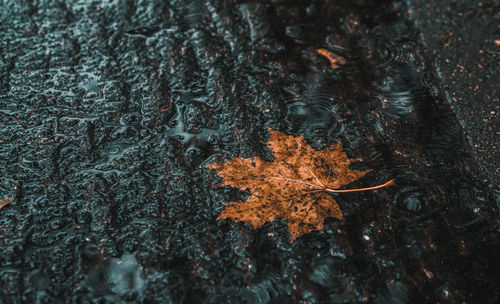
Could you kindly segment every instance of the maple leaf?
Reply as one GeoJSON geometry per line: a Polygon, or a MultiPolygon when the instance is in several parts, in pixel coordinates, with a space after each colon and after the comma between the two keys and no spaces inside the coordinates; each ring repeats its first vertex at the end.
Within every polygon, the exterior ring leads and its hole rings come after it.
{"type": "Polygon", "coordinates": [[[297,237],[315,230],[322,230],[325,218],[330,217],[342,219],[343,215],[338,204],[328,192],[334,192],[339,193],[372,190],[393,185],[394,179],[380,186],[367,188],[344,190],[337,189],[351,183],[370,171],[349,170],[350,164],[360,159],[349,159],[339,143],[332,147],[322,150],[316,150],[309,146],[303,136],[294,137],[269,128],[270,136],[266,145],[271,151],[274,157],[274,161],[270,162],[257,157],[251,158],[237,158],[220,163],[213,163],[206,166],[217,172],[224,179],[220,186],[232,186],[242,190],[249,190],[251,194],[244,202],[230,202],[216,220],[229,219],[248,223],[255,229],[278,218],[286,219],[292,243],[297,237]]]}

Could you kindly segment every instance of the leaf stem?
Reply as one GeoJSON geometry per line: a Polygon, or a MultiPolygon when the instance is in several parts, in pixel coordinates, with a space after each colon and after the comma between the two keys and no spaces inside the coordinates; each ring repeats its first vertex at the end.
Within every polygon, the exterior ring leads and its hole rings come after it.
{"type": "Polygon", "coordinates": [[[294,179],[282,177],[266,177],[268,178],[281,180],[293,182],[303,184],[314,188],[316,189],[312,191],[322,191],[334,193],[344,193],[357,192],[375,190],[386,187],[395,185],[395,179],[393,179],[383,184],[376,186],[364,188],[352,189],[339,190],[337,189],[331,189],[324,187],[320,187],[320,186],[294,179]]]}
{"type": "Polygon", "coordinates": [[[376,186],[364,188],[352,189],[341,190],[333,189],[324,189],[324,191],[334,193],[343,193],[356,192],[365,191],[374,190],[386,187],[395,185],[395,179],[393,179],[383,184],[376,186]]]}

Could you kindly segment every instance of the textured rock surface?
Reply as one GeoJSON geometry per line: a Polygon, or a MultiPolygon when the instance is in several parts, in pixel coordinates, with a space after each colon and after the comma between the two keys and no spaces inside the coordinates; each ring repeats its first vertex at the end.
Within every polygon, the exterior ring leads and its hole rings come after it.
{"type": "Polygon", "coordinates": [[[407,3],[384,1],[272,1],[266,5],[248,1],[135,1],[5,1],[0,4],[0,142],[1,194],[15,199],[0,211],[0,302],[9,303],[282,303],[374,302],[378,303],[471,302],[498,302],[498,214],[493,192],[480,176],[477,162],[434,74],[433,55],[422,45],[414,21],[407,14],[407,3]],[[268,126],[293,135],[304,134],[309,143],[318,149],[341,140],[348,155],[365,159],[354,168],[374,171],[354,186],[373,185],[395,177],[399,186],[371,193],[336,196],[346,220],[327,219],[324,230],[305,235],[290,245],[286,223],[278,220],[253,231],[245,224],[215,220],[224,207],[220,202],[246,198],[245,192],[216,187],[218,180],[204,165],[217,159],[255,156],[271,158],[261,142],[266,140],[268,126]],[[333,72],[328,62],[314,50],[324,47],[346,58],[346,66],[333,72]]]}
{"type": "Polygon", "coordinates": [[[444,1],[432,1],[410,0],[409,5],[412,12],[412,19],[423,36],[428,50],[432,52],[431,57],[435,59],[433,63],[438,74],[442,81],[441,86],[446,95],[446,99],[452,107],[464,129],[472,150],[481,168],[482,173],[500,197],[500,125],[500,33],[500,1],[470,1],[466,0],[444,1]]]}

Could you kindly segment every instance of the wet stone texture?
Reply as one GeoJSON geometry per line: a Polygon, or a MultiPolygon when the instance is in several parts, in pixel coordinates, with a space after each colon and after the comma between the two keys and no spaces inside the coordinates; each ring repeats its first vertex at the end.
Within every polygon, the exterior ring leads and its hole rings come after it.
{"type": "Polygon", "coordinates": [[[409,2],[375,1],[178,1],[4,1],[0,6],[0,142],[1,194],[14,200],[0,211],[0,303],[498,303],[499,299],[498,279],[499,261],[498,212],[493,191],[484,179],[463,126],[459,123],[438,77],[432,53],[421,39],[409,2]],[[351,186],[356,187],[375,185],[396,177],[398,186],[371,192],[337,195],[345,220],[326,219],[324,231],[315,231],[290,243],[286,222],[277,220],[253,231],[246,224],[215,220],[224,207],[221,203],[249,195],[231,188],[217,187],[220,179],[204,165],[233,157],[270,157],[264,146],[268,126],[294,136],[302,134],[317,150],[341,141],[349,157],[364,159],[353,168],[374,171],[351,186]],[[322,47],[346,58],[346,65],[333,71],[327,60],[314,51],[322,47]]]}
{"type": "Polygon", "coordinates": [[[410,18],[423,35],[424,42],[427,46],[426,52],[432,52],[433,64],[441,81],[440,86],[445,94],[445,98],[456,113],[457,117],[464,128],[472,152],[479,162],[481,172],[500,200],[500,91],[500,0],[482,1],[459,0],[453,1],[425,0],[407,0],[411,13],[410,18]]]}

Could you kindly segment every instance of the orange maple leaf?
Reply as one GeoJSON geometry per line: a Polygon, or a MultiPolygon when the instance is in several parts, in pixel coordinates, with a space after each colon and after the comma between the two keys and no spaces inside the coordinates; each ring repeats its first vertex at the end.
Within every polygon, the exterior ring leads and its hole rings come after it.
{"type": "Polygon", "coordinates": [[[297,237],[315,230],[322,230],[324,219],[328,217],[342,219],[343,215],[338,204],[328,192],[351,192],[377,189],[395,184],[393,180],[379,186],[359,189],[343,190],[338,189],[364,176],[368,171],[349,170],[350,164],[360,159],[349,159],[339,143],[324,150],[316,150],[309,146],[303,136],[294,137],[269,128],[270,136],[266,146],[271,150],[275,161],[269,162],[257,157],[248,159],[242,158],[237,158],[220,163],[213,163],[206,166],[214,170],[225,180],[219,185],[226,186],[232,186],[242,190],[248,190],[252,192],[245,202],[230,202],[216,220],[227,218],[248,223],[255,229],[278,218],[282,218],[287,221],[292,243],[297,237]]]}

